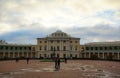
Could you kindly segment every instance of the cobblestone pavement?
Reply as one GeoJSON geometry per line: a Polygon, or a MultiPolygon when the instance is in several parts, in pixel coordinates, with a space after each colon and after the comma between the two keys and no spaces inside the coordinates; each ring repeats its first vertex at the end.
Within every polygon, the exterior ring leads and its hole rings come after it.
{"type": "Polygon", "coordinates": [[[84,60],[72,60],[68,61],[68,63],[67,64],[63,62],[61,64],[61,69],[59,71],[55,71],[54,66],[54,62],[40,62],[37,60],[30,60],[29,64],[27,64],[25,60],[21,60],[17,63],[14,61],[0,61],[0,78],[69,78],[67,77],[72,78],[120,78],[120,62],[104,61],[100,61],[84,60]]]}

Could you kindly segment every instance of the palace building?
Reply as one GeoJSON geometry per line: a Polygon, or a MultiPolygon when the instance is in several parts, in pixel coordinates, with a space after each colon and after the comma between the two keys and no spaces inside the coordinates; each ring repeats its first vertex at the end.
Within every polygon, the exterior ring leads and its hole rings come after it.
{"type": "Polygon", "coordinates": [[[60,57],[61,58],[79,58],[80,56],[79,57],[80,53],[80,38],[71,37],[71,36],[66,33],[63,32],[58,30],[58,31],[55,32],[51,34],[44,38],[37,38],[37,50],[39,57],[50,58],[52,58],[55,52],[55,55],[60,57]]]}
{"type": "Polygon", "coordinates": [[[0,59],[7,58],[27,58],[25,57],[34,58],[51,58],[57,56],[59,56],[61,58],[73,58],[90,59],[103,59],[116,60],[120,60],[120,41],[108,42],[99,42],[87,43],[83,45],[80,44],[80,38],[76,38],[71,36],[66,33],[59,30],[55,32],[54,32],[47,36],[43,38],[37,38],[37,43],[36,45],[22,44],[11,44],[7,43],[4,41],[0,41],[0,59]]]}
{"type": "Polygon", "coordinates": [[[120,41],[116,41],[114,42],[97,42],[89,43],[85,44],[83,48],[84,48],[84,51],[81,52],[82,56],[81,58],[88,58],[95,57],[99,59],[108,59],[112,60],[110,59],[116,60],[120,60],[120,41]]]}
{"type": "Polygon", "coordinates": [[[15,58],[20,57],[21,58],[25,57],[34,58],[36,57],[35,48],[33,45],[27,45],[13,44],[0,44],[0,58],[15,58]]]}

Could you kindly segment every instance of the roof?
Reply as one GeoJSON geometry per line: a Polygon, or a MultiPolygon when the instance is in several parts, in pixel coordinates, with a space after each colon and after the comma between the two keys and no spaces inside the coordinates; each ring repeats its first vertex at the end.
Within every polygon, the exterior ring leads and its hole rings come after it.
{"type": "Polygon", "coordinates": [[[97,42],[87,43],[84,45],[120,45],[120,41],[114,41],[110,42],[97,42]]]}
{"type": "Polygon", "coordinates": [[[36,38],[41,40],[50,39],[75,39],[80,40],[80,38],[72,37],[66,33],[60,30],[56,30],[58,31],[54,32],[47,36],[43,38],[36,38]]]}
{"type": "Polygon", "coordinates": [[[69,37],[71,36],[66,33],[61,31],[62,30],[57,30],[57,31],[47,36],[48,37],[69,37]]]}
{"type": "Polygon", "coordinates": [[[35,45],[29,44],[0,44],[0,45],[9,46],[33,46],[35,45]]]}

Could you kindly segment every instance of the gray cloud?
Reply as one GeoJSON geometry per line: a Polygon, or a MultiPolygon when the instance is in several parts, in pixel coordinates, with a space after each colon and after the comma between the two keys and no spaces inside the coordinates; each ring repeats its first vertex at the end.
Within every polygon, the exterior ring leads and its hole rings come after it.
{"type": "MultiPolygon", "coordinates": [[[[93,27],[73,27],[66,29],[60,29],[65,32],[66,32],[70,35],[74,37],[82,38],[81,39],[81,44],[87,43],[90,42],[94,42],[109,41],[120,40],[120,36],[119,32],[120,34],[119,28],[120,30],[120,26],[116,27],[115,27],[108,25],[104,25],[100,24],[102,25],[97,25],[93,27]]],[[[43,37],[45,37],[50,34],[56,31],[56,30],[60,30],[59,29],[58,27],[53,27],[47,28],[43,25],[41,24],[35,23],[28,26],[32,27],[28,29],[29,28],[27,28],[17,31],[10,33],[5,34],[0,36],[0,38],[7,40],[8,42],[23,43],[27,43],[36,44],[36,38],[43,37]]]]}
{"type": "MultiPolygon", "coordinates": [[[[44,37],[49,34],[59,29],[70,34],[72,36],[78,37],[81,38],[81,43],[91,42],[96,41],[104,41],[119,40],[120,38],[120,34],[119,36],[120,30],[119,32],[120,26],[120,22],[119,24],[120,18],[120,11],[119,2],[120,0],[90,0],[92,1],[84,0],[0,0],[0,39],[4,39],[10,42],[14,42],[18,43],[22,42],[23,43],[25,42],[21,40],[26,40],[26,42],[30,43],[30,42],[34,43],[36,37],[44,37]],[[99,16],[96,17],[95,15],[99,12],[103,13],[103,17],[104,15],[104,11],[106,11],[107,10],[112,10],[114,13],[112,17],[110,16],[107,17],[111,17],[106,19],[106,18],[99,16]],[[29,39],[31,40],[33,41],[29,41],[29,39]]],[[[108,15],[107,12],[106,15],[108,15]]]]}

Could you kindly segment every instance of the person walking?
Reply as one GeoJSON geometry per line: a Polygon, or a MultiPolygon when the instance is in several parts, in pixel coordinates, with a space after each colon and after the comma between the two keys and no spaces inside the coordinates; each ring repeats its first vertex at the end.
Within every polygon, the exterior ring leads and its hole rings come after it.
{"type": "Polygon", "coordinates": [[[60,59],[58,55],[56,58],[55,56],[55,70],[59,70],[60,68],[60,59]]]}
{"type": "Polygon", "coordinates": [[[18,57],[16,57],[16,63],[18,63],[18,57]]]}
{"type": "Polygon", "coordinates": [[[67,62],[67,58],[65,56],[64,61],[66,64],[67,62]]]}
{"type": "Polygon", "coordinates": [[[58,56],[58,70],[60,70],[60,58],[58,56]]]}
{"type": "Polygon", "coordinates": [[[58,66],[58,58],[56,56],[54,60],[55,60],[55,70],[57,70],[58,66]]]}

